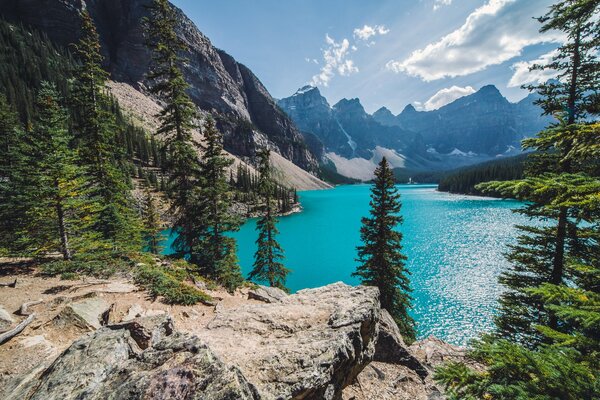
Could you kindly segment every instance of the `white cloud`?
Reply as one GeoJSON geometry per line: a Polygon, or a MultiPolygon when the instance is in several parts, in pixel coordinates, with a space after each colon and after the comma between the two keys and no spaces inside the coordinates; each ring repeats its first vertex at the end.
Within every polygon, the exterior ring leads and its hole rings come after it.
{"type": "Polygon", "coordinates": [[[409,57],[401,61],[391,60],[386,65],[387,69],[397,73],[402,72],[419,77],[426,82],[449,77],[463,76],[480,71],[491,65],[500,64],[520,54],[525,47],[536,44],[561,41],[562,36],[557,32],[539,33],[540,23],[532,17],[543,15],[548,7],[554,0],[490,0],[486,4],[473,11],[462,26],[439,40],[413,52],[409,57]]]}
{"type": "Polygon", "coordinates": [[[319,73],[312,77],[311,84],[316,86],[317,85],[328,86],[329,81],[336,75],[336,73],[342,76],[348,76],[359,71],[352,60],[348,56],[351,49],[349,40],[344,38],[341,42],[337,42],[327,34],[325,39],[327,46],[323,51],[323,56],[324,64],[319,73]]]}
{"type": "Polygon", "coordinates": [[[537,59],[529,61],[522,61],[515,63],[511,66],[514,72],[507,86],[510,87],[519,87],[523,85],[539,83],[543,83],[558,76],[557,71],[551,69],[543,70],[536,70],[530,71],[530,67],[534,65],[544,65],[552,61],[552,59],[557,53],[557,49],[541,56],[537,59]]]}
{"type": "Polygon", "coordinates": [[[452,4],[452,0],[436,0],[434,1],[433,10],[436,11],[443,6],[448,6],[452,4]]]}
{"type": "Polygon", "coordinates": [[[435,110],[445,105],[450,103],[459,98],[476,92],[472,86],[461,87],[457,86],[451,86],[453,87],[441,89],[424,103],[422,108],[427,111],[435,110]]]}
{"type": "Polygon", "coordinates": [[[389,29],[382,25],[378,25],[370,26],[365,24],[362,28],[358,28],[354,29],[353,33],[355,38],[366,41],[370,38],[377,35],[385,35],[389,33],[389,29]]]}

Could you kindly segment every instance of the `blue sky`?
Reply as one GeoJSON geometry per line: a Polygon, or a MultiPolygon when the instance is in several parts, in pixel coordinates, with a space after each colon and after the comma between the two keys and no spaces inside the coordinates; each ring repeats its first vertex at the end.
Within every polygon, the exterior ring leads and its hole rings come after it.
{"type": "Polygon", "coordinates": [[[554,0],[227,0],[171,0],[181,8],[211,40],[216,47],[223,49],[252,69],[274,97],[287,97],[307,83],[316,84],[332,105],[342,98],[358,98],[369,113],[384,105],[397,114],[410,102],[420,109],[434,109],[462,95],[468,94],[487,84],[495,84],[510,101],[517,101],[526,95],[519,84],[548,79],[547,75],[529,73],[527,67],[532,61],[548,58],[561,40],[558,33],[538,34],[539,23],[532,18],[541,15],[554,0]]]}

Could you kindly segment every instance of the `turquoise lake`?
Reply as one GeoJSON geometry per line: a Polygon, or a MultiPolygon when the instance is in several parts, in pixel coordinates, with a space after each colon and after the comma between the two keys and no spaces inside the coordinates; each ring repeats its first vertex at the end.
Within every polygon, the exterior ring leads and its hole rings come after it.
{"type": "MultiPolygon", "coordinates": [[[[512,212],[520,203],[513,201],[437,193],[435,185],[399,185],[404,221],[402,227],[404,252],[408,258],[407,264],[411,274],[413,305],[412,315],[417,322],[419,338],[434,335],[451,343],[462,345],[480,333],[491,330],[497,299],[503,288],[497,282],[498,275],[509,266],[503,256],[507,249],[507,243],[514,242],[516,231],[513,225],[526,222],[525,218],[512,212]]],[[[370,185],[339,186],[332,190],[300,192],[303,212],[280,218],[279,226],[279,240],[285,251],[287,267],[291,269],[287,284],[292,291],[320,286],[339,281],[354,285],[360,282],[350,274],[355,270],[356,247],[359,243],[359,230],[362,217],[368,214],[370,185]]],[[[251,270],[256,246],[255,220],[248,220],[234,236],[237,240],[240,264],[245,276],[251,270]]]]}

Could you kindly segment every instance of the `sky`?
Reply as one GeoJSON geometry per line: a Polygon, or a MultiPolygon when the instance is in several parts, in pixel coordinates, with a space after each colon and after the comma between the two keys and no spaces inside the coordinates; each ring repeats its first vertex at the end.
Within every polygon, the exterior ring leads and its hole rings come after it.
{"type": "Polygon", "coordinates": [[[384,105],[396,115],[409,103],[421,110],[433,110],[489,84],[496,85],[505,97],[514,102],[528,95],[520,85],[545,80],[552,77],[542,72],[530,72],[528,66],[549,59],[562,40],[557,32],[539,33],[540,23],[533,18],[543,15],[554,0],[226,0],[171,0],[182,9],[215,46],[224,50],[253,71],[275,98],[287,97],[306,84],[316,85],[332,105],[343,98],[359,98],[366,111],[372,113],[384,105]]]}

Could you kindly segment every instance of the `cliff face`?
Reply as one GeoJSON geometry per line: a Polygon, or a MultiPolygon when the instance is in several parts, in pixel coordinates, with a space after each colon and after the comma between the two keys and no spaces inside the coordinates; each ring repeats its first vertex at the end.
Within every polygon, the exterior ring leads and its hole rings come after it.
{"type": "MultiPolygon", "coordinates": [[[[202,109],[217,114],[218,125],[224,132],[226,149],[236,155],[243,157],[253,157],[258,146],[268,144],[277,152],[297,165],[307,170],[315,171],[319,163],[304,142],[303,137],[291,120],[277,107],[275,102],[256,76],[246,67],[224,52],[213,47],[209,39],[200,32],[190,19],[177,8],[179,24],[177,28],[178,34],[190,49],[183,55],[188,59],[183,68],[185,76],[191,87],[189,93],[195,103],[202,109]]],[[[100,36],[107,69],[115,80],[131,84],[143,92],[147,87],[145,77],[151,63],[151,53],[144,44],[143,31],[140,21],[148,13],[146,7],[152,0],[0,0],[0,13],[9,19],[33,26],[43,31],[58,44],[66,46],[76,41],[79,34],[79,13],[86,7],[95,21],[100,36]]]]}

